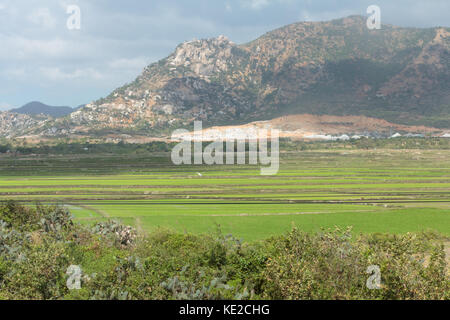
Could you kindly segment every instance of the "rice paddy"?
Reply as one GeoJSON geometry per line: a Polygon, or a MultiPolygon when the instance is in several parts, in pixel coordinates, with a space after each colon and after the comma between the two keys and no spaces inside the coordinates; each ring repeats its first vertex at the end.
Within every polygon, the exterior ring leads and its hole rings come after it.
{"type": "Polygon", "coordinates": [[[106,219],[117,219],[134,226],[143,233],[159,228],[168,228],[183,232],[212,233],[218,228],[246,241],[262,239],[285,232],[293,227],[312,232],[327,228],[351,226],[356,233],[400,233],[431,230],[450,235],[450,150],[324,150],[320,151],[282,152],[279,173],[274,176],[260,176],[260,167],[247,165],[241,166],[175,166],[170,163],[170,154],[164,153],[117,155],[100,154],[39,156],[17,156],[5,155],[0,157],[0,200],[14,200],[26,203],[40,202],[64,205],[82,223],[93,223],[106,219]]]}

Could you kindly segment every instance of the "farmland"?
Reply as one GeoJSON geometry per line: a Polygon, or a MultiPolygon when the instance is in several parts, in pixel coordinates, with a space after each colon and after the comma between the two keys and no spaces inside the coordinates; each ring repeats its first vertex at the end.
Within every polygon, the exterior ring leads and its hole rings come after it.
{"type": "Polygon", "coordinates": [[[110,219],[118,219],[144,233],[161,228],[182,232],[211,233],[218,228],[246,241],[260,240],[289,231],[294,226],[309,232],[327,228],[352,226],[355,233],[401,233],[432,230],[450,236],[450,150],[345,149],[346,148],[281,152],[279,174],[272,176],[260,176],[258,166],[240,165],[224,166],[176,166],[171,164],[169,152],[152,152],[121,154],[95,153],[42,155],[0,155],[0,200],[14,200],[25,203],[56,203],[66,206],[80,223],[88,224],[110,219]]]}

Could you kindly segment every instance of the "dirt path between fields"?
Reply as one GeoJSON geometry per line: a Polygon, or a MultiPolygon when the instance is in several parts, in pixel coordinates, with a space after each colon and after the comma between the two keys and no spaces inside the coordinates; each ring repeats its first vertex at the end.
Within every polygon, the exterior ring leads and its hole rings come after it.
{"type": "MultiPolygon", "coordinates": [[[[324,214],[337,213],[334,211],[323,211],[319,212],[304,212],[282,213],[271,213],[251,214],[247,213],[235,214],[215,214],[193,215],[186,215],[184,216],[206,217],[237,217],[258,216],[288,216],[293,215],[291,216],[300,215],[315,215],[324,214]]],[[[352,213],[355,212],[376,212],[373,210],[359,210],[355,211],[351,211],[352,213]]]]}
{"type": "MultiPolygon", "coordinates": [[[[84,205],[80,205],[79,207],[96,212],[104,218],[111,218],[111,216],[105,211],[88,206],[84,205]]],[[[134,217],[136,229],[139,234],[145,235],[146,233],[142,226],[142,222],[140,218],[141,217],[134,217]]],[[[93,218],[81,218],[84,220],[90,220],[93,218]]]]}
{"type": "Polygon", "coordinates": [[[135,222],[135,226],[138,233],[138,234],[143,235],[147,234],[146,233],[146,232],[143,228],[142,226],[142,222],[140,218],[141,217],[136,217],[134,218],[135,222]]]}
{"type": "Polygon", "coordinates": [[[87,210],[90,210],[95,212],[102,216],[104,218],[110,218],[110,215],[106,212],[102,210],[94,208],[89,206],[83,205],[78,205],[78,206],[87,210]]]}

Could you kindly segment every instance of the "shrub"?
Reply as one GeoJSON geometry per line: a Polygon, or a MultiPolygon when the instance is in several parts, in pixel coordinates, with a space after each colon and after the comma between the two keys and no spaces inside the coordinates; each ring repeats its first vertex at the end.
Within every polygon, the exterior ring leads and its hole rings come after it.
{"type": "Polygon", "coordinates": [[[40,217],[38,210],[28,207],[24,207],[13,201],[8,201],[3,203],[0,207],[0,220],[6,223],[9,228],[13,228],[19,230],[24,230],[29,231],[37,228],[40,217]]]}
{"type": "Polygon", "coordinates": [[[354,236],[350,229],[325,230],[318,233],[308,233],[295,229],[284,235],[254,243],[242,243],[230,235],[223,236],[219,229],[216,235],[177,234],[166,230],[157,230],[144,237],[138,237],[134,229],[113,221],[100,223],[90,228],[73,223],[70,214],[61,207],[24,207],[10,201],[0,207],[0,299],[367,299],[450,299],[450,284],[443,240],[449,242],[443,236],[430,233],[395,235],[376,234],[354,236]],[[379,268],[381,279],[380,289],[369,289],[366,282],[370,276],[367,272],[370,265],[379,268]],[[69,290],[67,271],[80,269],[81,290],[69,290]]]}
{"type": "Polygon", "coordinates": [[[450,285],[449,278],[446,272],[446,262],[443,247],[429,242],[424,242],[422,237],[411,234],[396,236],[390,236],[382,240],[377,239],[371,236],[362,236],[352,240],[350,230],[343,231],[339,230],[325,232],[314,235],[301,232],[295,229],[287,235],[274,240],[276,250],[274,255],[270,258],[264,273],[265,283],[264,298],[277,299],[449,299],[450,285]],[[379,266],[381,273],[381,288],[377,290],[371,290],[367,288],[366,281],[368,277],[367,268],[372,265],[379,266]],[[426,257],[429,263],[424,263],[426,257]]]}
{"type": "Polygon", "coordinates": [[[2,286],[2,295],[8,299],[61,299],[68,291],[65,282],[65,274],[68,264],[68,258],[65,252],[63,243],[45,242],[44,244],[31,246],[26,253],[26,257],[10,266],[8,273],[4,275],[2,286]]]}
{"type": "Polygon", "coordinates": [[[109,221],[107,222],[102,222],[95,225],[93,229],[94,233],[104,236],[108,239],[112,241],[116,246],[125,248],[131,246],[135,241],[137,237],[137,233],[135,229],[129,226],[123,226],[120,222],[116,221],[109,221]]]}

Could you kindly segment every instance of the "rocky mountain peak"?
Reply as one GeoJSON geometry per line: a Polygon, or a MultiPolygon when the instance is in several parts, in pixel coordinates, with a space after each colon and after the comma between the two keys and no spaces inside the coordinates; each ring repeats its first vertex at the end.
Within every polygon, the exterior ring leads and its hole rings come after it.
{"type": "Polygon", "coordinates": [[[9,138],[17,136],[19,132],[19,134],[23,135],[34,129],[38,128],[42,128],[51,119],[47,116],[42,114],[33,116],[25,114],[21,114],[7,111],[5,112],[0,112],[0,136],[9,138]]]}
{"type": "Polygon", "coordinates": [[[236,45],[226,37],[222,35],[216,38],[188,41],[178,46],[173,54],[168,59],[169,65],[175,68],[181,66],[190,69],[194,74],[207,77],[217,72],[227,71],[229,60],[232,54],[232,48],[236,45]]]}

